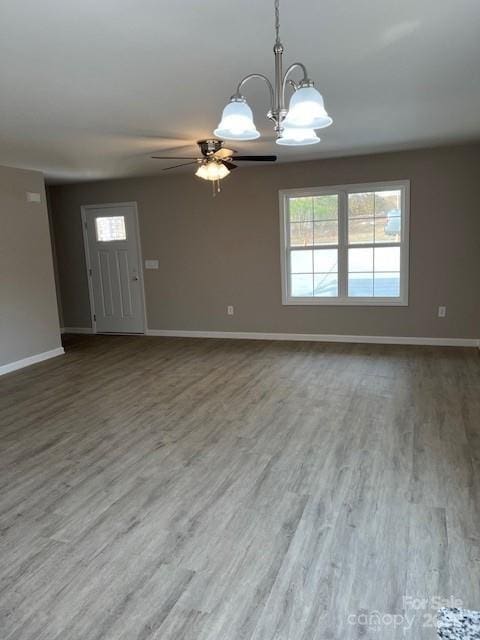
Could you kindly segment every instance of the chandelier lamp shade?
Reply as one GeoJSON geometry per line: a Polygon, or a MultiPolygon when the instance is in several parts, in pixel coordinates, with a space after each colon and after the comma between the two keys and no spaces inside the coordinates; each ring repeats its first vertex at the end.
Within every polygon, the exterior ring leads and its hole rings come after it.
{"type": "Polygon", "coordinates": [[[214,133],[218,137],[222,138],[240,140],[253,140],[261,136],[257,130],[253,121],[253,113],[243,96],[232,97],[230,102],[224,108],[221,121],[214,133]]]}
{"type": "Polygon", "coordinates": [[[283,74],[283,56],[284,48],[280,40],[279,29],[279,0],[275,0],[275,19],[276,41],[273,49],[275,60],[275,74],[273,83],[263,74],[253,73],[246,76],[240,81],[235,92],[223,110],[221,121],[213,133],[223,139],[244,141],[257,139],[260,135],[254,123],[252,111],[242,92],[245,85],[253,79],[261,79],[268,87],[270,99],[270,108],[266,115],[273,122],[278,144],[288,146],[297,146],[314,144],[320,141],[314,130],[329,127],[333,121],[326,111],[323,98],[308,75],[305,65],[299,62],[292,63],[283,74]],[[295,70],[300,70],[303,77],[297,82],[290,77],[295,70]],[[286,109],[288,87],[294,90],[286,109]]]}
{"type": "Polygon", "coordinates": [[[320,139],[313,128],[303,128],[289,127],[285,126],[280,137],[277,138],[277,144],[284,146],[289,146],[310,145],[319,143],[320,139]]]}
{"type": "Polygon", "coordinates": [[[288,113],[283,123],[284,127],[292,128],[295,127],[301,128],[322,129],[331,125],[333,121],[326,112],[322,95],[312,86],[300,86],[293,94],[290,100],[288,113]]]}

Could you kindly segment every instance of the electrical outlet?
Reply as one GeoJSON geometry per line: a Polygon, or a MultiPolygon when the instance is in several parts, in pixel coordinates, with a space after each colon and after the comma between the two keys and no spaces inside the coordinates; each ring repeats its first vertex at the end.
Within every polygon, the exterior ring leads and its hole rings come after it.
{"type": "Polygon", "coordinates": [[[446,316],[446,306],[439,306],[438,309],[438,317],[441,318],[445,318],[446,316]]]}
{"type": "Polygon", "coordinates": [[[233,305],[229,305],[228,307],[227,305],[227,315],[233,316],[234,314],[234,309],[233,305]]]}

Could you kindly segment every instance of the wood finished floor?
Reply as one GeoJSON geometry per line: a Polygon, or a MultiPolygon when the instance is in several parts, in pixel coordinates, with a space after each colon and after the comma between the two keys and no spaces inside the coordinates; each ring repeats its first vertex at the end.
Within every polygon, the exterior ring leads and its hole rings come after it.
{"type": "Polygon", "coordinates": [[[480,609],[480,359],[477,350],[396,346],[79,336],[67,338],[67,355],[0,378],[0,636],[1,640],[283,640],[436,638],[433,628],[422,626],[434,609],[404,610],[404,597],[425,598],[456,596],[467,607],[480,609]],[[408,615],[398,627],[368,615],[372,613],[408,615]]]}

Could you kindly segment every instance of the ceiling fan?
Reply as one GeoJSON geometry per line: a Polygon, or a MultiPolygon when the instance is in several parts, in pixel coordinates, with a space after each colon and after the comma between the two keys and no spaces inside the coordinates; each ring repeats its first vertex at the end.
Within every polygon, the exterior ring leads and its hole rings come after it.
{"type": "Polygon", "coordinates": [[[201,157],[171,156],[152,156],[153,159],[170,160],[186,160],[190,161],[175,165],[162,169],[165,171],[193,164],[200,164],[195,174],[199,177],[213,182],[213,189],[215,194],[215,184],[217,191],[220,191],[220,180],[228,176],[231,171],[238,167],[234,162],[248,161],[259,162],[275,162],[278,156],[272,155],[237,155],[234,150],[223,147],[223,140],[217,139],[205,139],[197,142],[200,149],[201,157]]]}

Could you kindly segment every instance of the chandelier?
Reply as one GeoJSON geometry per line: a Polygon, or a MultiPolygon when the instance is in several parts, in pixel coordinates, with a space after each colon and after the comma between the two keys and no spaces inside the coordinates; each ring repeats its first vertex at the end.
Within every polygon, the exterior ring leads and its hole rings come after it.
{"type": "Polygon", "coordinates": [[[283,75],[282,59],[284,48],[280,40],[279,0],[275,0],[275,22],[276,40],[273,50],[275,58],[275,74],[274,86],[264,74],[254,73],[245,76],[239,83],[235,93],[224,108],[221,121],[213,133],[218,137],[231,140],[254,140],[261,136],[253,122],[253,113],[242,93],[243,86],[252,79],[261,79],[266,83],[270,94],[270,108],[266,115],[274,124],[274,128],[277,136],[276,144],[288,146],[298,146],[315,144],[321,141],[314,130],[322,129],[331,125],[333,121],[326,111],[322,95],[314,87],[313,81],[309,78],[305,65],[299,62],[292,63],[283,75]],[[303,77],[298,83],[289,77],[296,68],[302,71],[303,77]],[[293,90],[288,109],[286,109],[286,92],[289,85],[293,90]]]}

